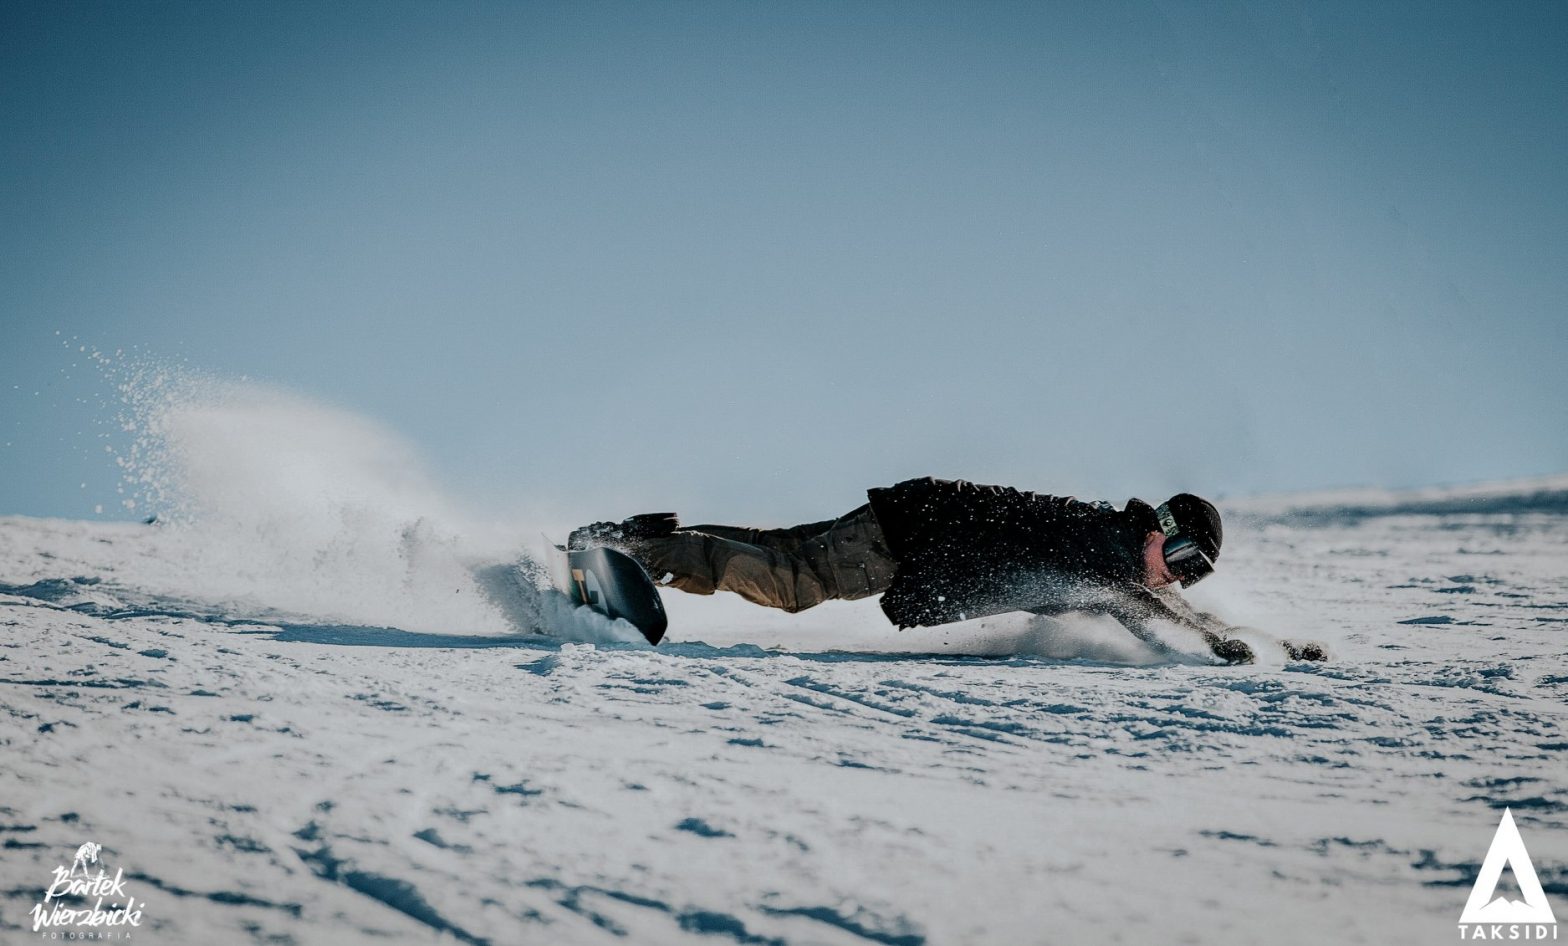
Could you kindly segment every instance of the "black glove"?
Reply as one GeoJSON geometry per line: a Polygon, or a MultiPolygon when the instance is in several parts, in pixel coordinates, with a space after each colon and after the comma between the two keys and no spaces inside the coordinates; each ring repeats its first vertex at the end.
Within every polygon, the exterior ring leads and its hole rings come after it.
{"type": "Polygon", "coordinates": [[[1217,638],[1211,641],[1211,648],[1214,654],[1229,664],[1240,664],[1253,663],[1255,655],[1251,647],[1243,641],[1233,638],[1217,638]]]}
{"type": "Polygon", "coordinates": [[[1281,642],[1290,660],[1321,661],[1326,661],[1328,657],[1326,647],[1319,642],[1307,641],[1300,642],[1286,640],[1281,642]]]}

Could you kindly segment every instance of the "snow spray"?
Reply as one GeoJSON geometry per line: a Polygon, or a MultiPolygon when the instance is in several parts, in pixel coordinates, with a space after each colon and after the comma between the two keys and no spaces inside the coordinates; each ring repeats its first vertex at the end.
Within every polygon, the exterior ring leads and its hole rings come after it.
{"type": "Polygon", "coordinates": [[[458,634],[503,634],[549,626],[552,632],[579,640],[621,640],[619,629],[528,600],[503,608],[482,586],[480,577],[499,563],[528,565],[525,553],[538,530],[476,514],[442,492],[409,442],[369,418],[257,381],[224,379],[149,359],[94,356],[117,387],[123,408],[117,421],[129,442],[117,452],[127,510],[150,517],[148,539],[118,577],[147,591],[220,604],[230,615],[286,613],[341,623],[458,634]]]}

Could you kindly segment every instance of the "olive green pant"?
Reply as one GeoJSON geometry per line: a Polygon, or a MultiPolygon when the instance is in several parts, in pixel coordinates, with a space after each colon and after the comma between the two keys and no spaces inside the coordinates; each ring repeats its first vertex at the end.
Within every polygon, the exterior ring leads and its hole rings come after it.
{"type": "Polygon", "coordinates": [[[697,594],[731,591],[754,603],[795,613],[832,599],[855,600],[887,591],[898,566],[888,550],[880,527],[869,505],[863,505],[840,518],[783,529],[757,529],[718,525],[698,525],[637,543],[635,553],[658,584],[697,594]]]}

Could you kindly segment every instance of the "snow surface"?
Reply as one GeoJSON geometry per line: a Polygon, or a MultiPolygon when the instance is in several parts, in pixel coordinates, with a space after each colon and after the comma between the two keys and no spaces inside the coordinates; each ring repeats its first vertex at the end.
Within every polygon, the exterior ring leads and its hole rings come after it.
{"type": "Polygon", "coordinates": [[[661,648],[614,640],[626,631],[519,596],[505,603],[436,530],[408,524],[383,543],[363,523],[293,554],[247,555],[187,526],[0,519],[0,838],[0,929],[19,943],[51,869],[94,840],[147,907],[137,943],[483,943],[1437,943],[1458,941],[1455,926],[1505,804],[1511,807],[1558,918],[1568,920],[1568,573],[1568,480],[1486,491],[1236,504],[1220,574],[1191,593],[1200,604],[1280,635],[1327,639],[1331,662],[1228,667],[1162,660],[1110,623],[1009,618],[899,634],[868,601],[790,615],[666,591],[673,631],[661,648]],[[532,620],[591,644],[519,633],[532,620]]]}

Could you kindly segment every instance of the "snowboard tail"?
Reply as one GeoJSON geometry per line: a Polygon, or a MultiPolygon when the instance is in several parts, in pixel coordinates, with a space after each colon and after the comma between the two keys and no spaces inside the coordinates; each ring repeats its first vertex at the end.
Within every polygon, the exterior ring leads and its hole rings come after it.
{"type": "Polygon", "coordinates": [[[552,543],[552,582],[577,605],[587,607],[612,619],[624,620],[636,627],[651,644],[656,645],[662,640],[668,625],[668,620],[656,587],[642,565],[625,553],[606,547],[569,551],[552,543]]]}

